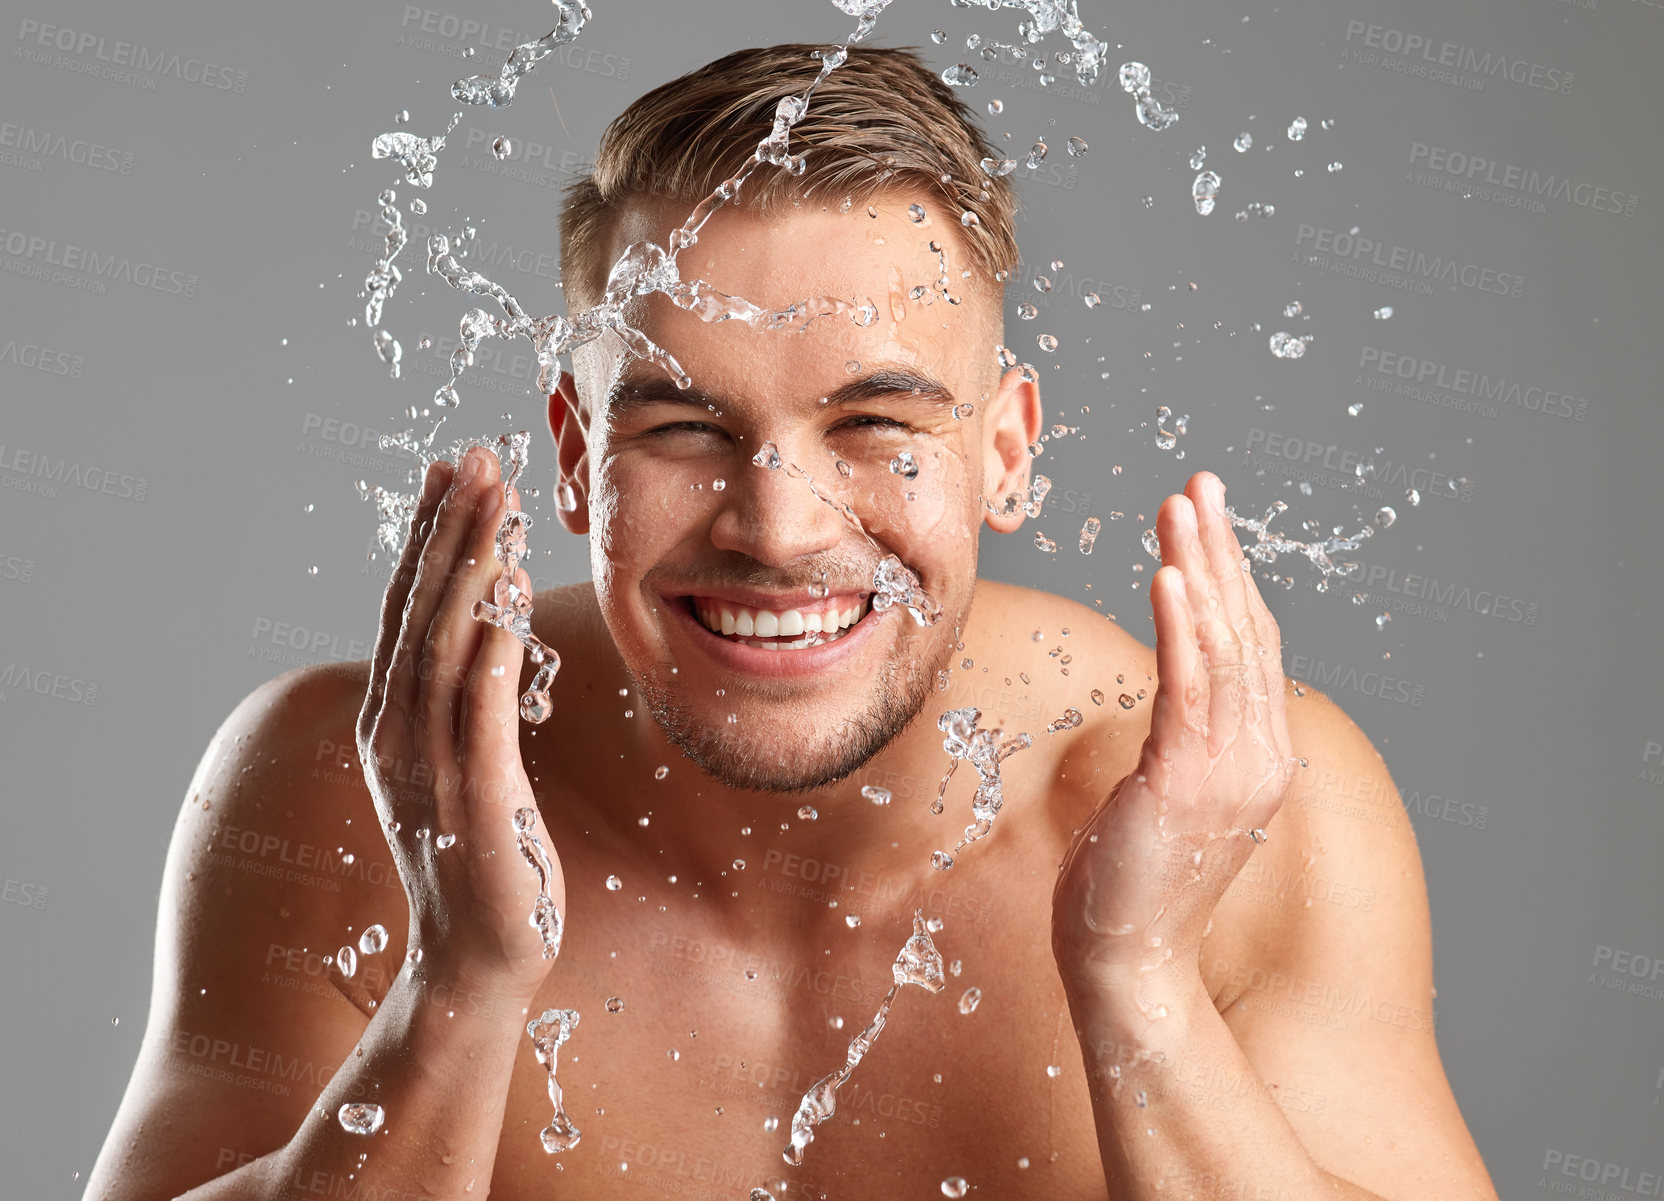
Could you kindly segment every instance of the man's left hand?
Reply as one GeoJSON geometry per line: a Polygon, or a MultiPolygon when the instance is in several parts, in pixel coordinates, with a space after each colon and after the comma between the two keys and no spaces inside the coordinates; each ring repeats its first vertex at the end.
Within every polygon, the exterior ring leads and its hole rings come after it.
{"type": "Polygon", "coordinates": [[[1162,504],[1156,526],[1163,564],[1151,582],[1158,678],[1149,731],[1135,769],[1117,784],[1070,846],[1053,894],[1053,950],[1069,991],[1133,1000],[1151,1017],[1159,1016],[1141,988],[1154,972],[1194,971],[1217,904],[1278,811],[1292,776],[1292,746],[1287,724],[1278,626],[1260,595],[1224,510],[1224,488],[1217,476],[1202,471],[1162,504]]]}

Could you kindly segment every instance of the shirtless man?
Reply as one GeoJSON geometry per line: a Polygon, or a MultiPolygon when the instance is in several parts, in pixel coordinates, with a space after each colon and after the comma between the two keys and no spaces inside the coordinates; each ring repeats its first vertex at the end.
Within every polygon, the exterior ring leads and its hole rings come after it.
{"type": "MultiPolygon", "coordinates": [[[[494,455],[434,466],[385,599],[373,662],[293,671],[254,691],[218,730],[188,790],[163,877],[152,1007],[142,1053],[86,1195],[110,1201],[404,1197],[781,1198],[1105,1198],[1495,1198],[1443,1072],[1434,1037],[1429,916],[1416,842],[1381,757],[1335,704],[1281,675],[1279,636],[1223,512],[1223,485],[1205,471],[1159,507],[1153,653],[1088,605],[975,578],[978,529],[1017,530],[1043,411],[1035,371],[1001,367],[1001,276],[1015,258],[1011,190],[976,166],[991,150],[952,93],[909,53],[859,48],[822,86],[794,137],[810,154],[802,176],[764,168],[681,256],[681,272],[769,306],[817,295],[879,298],[876,324],[824,317],[799,334],[704,322],[655,296],[631,304],[630,323],[674,354],[695,381],[685,392],[610,335],[579,350],[549,407],[559,478],[579,502],[561,519],[591,544],[593,582],[537,595],[533,632],[564,655],[547,724],[520,721],[516,698],[532,672],[513,637],[470,616],[498,574],[491,544],[506,498],[494,455]],[[908,986],[797,1167],[782,1159],[799,1099],[876,1014],[918,910],[950,967],[942,992],[908,986]],[[1034,736],[1003,764],[1004,815],[945,868],[977,781],[961,769],[938,815],[930,807],[948,760],[936,716],[973,705],[985,728],[1034,736]],[[557,1063],[577,1147],[544,1151],[553,1104],[526,1025],[550,1007],[581,1012],[557,1063]],[[934,626],[871,605],[876,564],[893,553],[944,607],[934,626]],[[529,921],[539,884],[514,828],[520,810],[554,865],[551,894],[565,927],[557,960],[529,921]],[[782,467],[752,461],[771,442],[782,467]]],[[[801,92],[815,67],[803,45],[737,53],[641,99],[609,129],[593,180],[568,194],[561,235],[569,307],[598,301],[607,268],[632,242],[658,240],[750,153],[781,96],[801,92]]]]}

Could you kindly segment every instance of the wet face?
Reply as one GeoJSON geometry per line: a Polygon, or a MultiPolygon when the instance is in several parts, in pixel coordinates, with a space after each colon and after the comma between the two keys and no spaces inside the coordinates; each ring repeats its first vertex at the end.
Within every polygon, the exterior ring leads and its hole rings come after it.
{"type": "MultiPolygon", "coordinates": [[[[680,257],[681,274],[770,309],[812,297],[869,298],[879,315],[865,327],[843,314],[819,317],[801,332],[756,330],[737,320],[708,323],[656,296],[633,303],[627,320],[680,363],[693,385],[680,390],[663,368],[627,353],[612,333],[578,353],[572,382],[551,402],[563,475],[581,495],[570,528],[590,533],[593,577],[600,607],[623,659],[665,733],[706,771],[730,787],[796,791],[840,780],[876,754],[915,718],[949,659],[972,602],[980,525],[1014,528],[1014,519],[989,515],[1008,493],[1027,487],[1027,446],[1039,429],[1035,384],[999,367],[1000,301],[997,291],[960,276],[969,264],[956,233],[940,219],[912,220],[910,203],[941,211],[934,199],[900,194],[842,213],[810,203],[772,220],[725,210],[680,257]],[[891,554],[907,565],[944,609],[938,624],[922,627],[901,606],[874,611],[874,568],[891,554]]],[[[660,242],[684,214],[641,207],[623,214],[607,259],[639,239],[660,242]]]]}

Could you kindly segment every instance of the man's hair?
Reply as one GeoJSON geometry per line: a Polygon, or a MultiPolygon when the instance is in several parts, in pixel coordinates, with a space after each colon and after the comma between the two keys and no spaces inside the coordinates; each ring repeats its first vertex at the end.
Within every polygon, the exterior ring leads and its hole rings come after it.
{"type": "MultiPolygon", "coordinates": [[[[1003,157],[980,130],[969,107],[910,49],[855,46],[812,94],[806,115],[791,131],[790,150],[807,156],[804,173],[794,177],[781,167],[762,163],[742,186],[736,202],[755,212],[774,213],[798,200],[821,199],[833,205],[863,205],[876,196],[908,187],[937,196],[977,271],[991,280],[1018,261],[1014,222],[1017,200],[1008,177],[990,178],[981,166],[982,159],[1003,157]],[[963,212],[975,214],[975,223],[961,224],[963,212]]],[[[567,187],[559,222],[562,271],[569,309],[575,313],[599,300],[612,264],[600,261],[620,206],[635,196],[683,203],[689,212],[723,180],[736,175],[771,128],[779,99],[802,94],[819,70],[816,44],[787,44],[736,51],[659,87],[636,100],[606,128],[593,171],[567,187]]]]}

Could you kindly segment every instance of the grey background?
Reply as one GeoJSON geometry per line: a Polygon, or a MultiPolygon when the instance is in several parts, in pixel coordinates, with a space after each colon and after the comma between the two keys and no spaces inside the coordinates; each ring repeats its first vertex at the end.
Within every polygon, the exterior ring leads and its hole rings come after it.
{"type": "MultiPolygon", "coordinates": [[[[1044,134],[1053,152],[1024,191],[1024,260],[1065,262],[1060,280],[1033,322],[1009,320],[1008,343],[1043,368],[1048,412],[1086,433],[1049,446],[1039,464],[1058,488],[1038,524],[1062,549],[1045,556],[1022,534],[984,542],[984,574],[1092,600],[1149,640],[1141,521],[1196,468],[1220,470],[1242,510],[1290,501],[1284,521],[1355,525],[1381,504],[1318,480],[1310,496],[1245,453],[1256,430],[1467,478],[1467,499],[1382,491],[1401,516],[1360,559],[1521,601],[1496,618],[1458,600],[1376,627],[1378,586],[1365,606],[1335,594],[1265,585],[1288,638],[1285,664],[1332,694],[1381,748],[1414,815],[1433,903],[1440,1045],[1463,1111],[1504,1197],[1550,1191],[1541,1168],[1551,1150],[1647,1171],[1663,1168],[1664,1001],[1597,983],[1599,947],[1664,956],[1659,859],[1664,787],[1656,622],[1660,217],[1664,194],[1656,128],[1664,7],[1635,0],[1434,2],[1083,4],[1087,24],[1116,48],[1096,90],[1037,89],[1028,65],[986,64],[963,48],[967,33],[1014,42],[1018,14],[896,0],[875,37],[984,72],[968,101],[1006,100],[990,127],[1020,151],[1044,134]],[[1524,277],[1517,298],[1437,282],[1425,295],[1297,262],[1303,224],[1524,277]],[[1489,76],[1478,91],[1347,58],[1352,20],[1574,74],[1569,93],[1489,76]],[[1638,197],[1632,216],[1554,198],[1539,212],[1417,183],[1416,142],[1638,197]],[[1369,348],[1582,398],[1582,421],[1502,401],[1487,415],[1359,385],[1369,348]],[[1139,126],[1112,73],[1124,58],[1146,61],[1182,120],[1159,136],[1139,126]],[[1195,214],[1186,159],[1200,145],[1225,181],[1215,214],[1195,214]],[[1182,461],[1153,438],[1157,404],[1190,416],[1182,461]],[[1273,330],[1314,335],[1301,362],[1276,361],[1266,347],[1273,330]],[[1082,520],[1114,511],[1090,560],[1073,549],[1082,520]],[[1382,698],[1369,670],[1406,682],[1419,704],[1382,698]],[[1275,204],[1274,216],[1233,219],[1250,200],[1275,204]],[[1282,132],[1296,114],[1311,122],[1300,144],[1282,132]],[[1056,356],[1034,347],[1040,331],[1062,339],[1056,356]]],[[[389,429],[439,382],[419,369],[416,333],[453,337],[461,298],[427,283],[414,252],[390,323],[406,343],[406,379],[390,382],[353,317],[372,230],[353,225],[395,173],[367,150],[403,107],[415,132],[437,132],[452,111],[448,82],[502,61],[495,47],[462,64],[459,39],[424,33],[403,4],[123,5],[7,3],[0,122],[35,131],[36,153],[0,144],[0,588],[0,750],[6,764],[0,902],[0,1152],[6,1197],[74,1197],[108,1129],[144,1030],[159,872],[182,791],[215,726],[249,689],[290,666],[366,655],[383,577],[353,480],[394,483],[400,469],[360,429],[389,429]],[[31,60],[30,20],[246,73],[240,92],[150,71],[153,90],[31,60]],[[109,280],[104,295],[25,274],[49,253],[14,252],[18,232],[197,277],[192,298],[109,280]],[[116,496],[61,481],[33,493],[19,450],[113,474],[116,496]],[[103,170],[49,149],[58,137],[106,146],[131,170],[103,170]]],[[[603,123],[645,89],[742,44],[839,40],[852,22],[825,2],[691,4],[599,0],[574,59],[544,63],[509,110],[467,113],[442,160],[428,225],[477,224],[480,244],[552,256],[561,167],[589,157],[603,123]],[[548,148],[515,179],[489,173],[469,130],[548,148]]],[[[551,493],[541,403],[509,361],[464,396],[457,432],[531,427],[545,513],[551,493]]],[[[465,16],[528,38],[546,31],[548,5],[430,1],[435,19],[465,16]]],[[[586,577],[586,550],[549,518],[533,532],[539,587],[586,577]]],[[[497,275],[538,312],[560,305],[548,265],[497,275]]],[[[100,66],[94,49],[61,59],[100,66]]]]}

